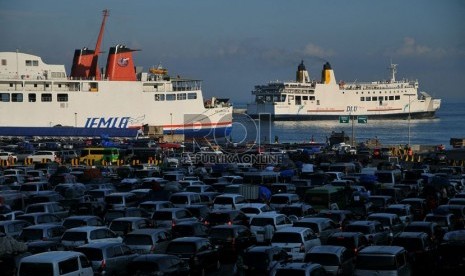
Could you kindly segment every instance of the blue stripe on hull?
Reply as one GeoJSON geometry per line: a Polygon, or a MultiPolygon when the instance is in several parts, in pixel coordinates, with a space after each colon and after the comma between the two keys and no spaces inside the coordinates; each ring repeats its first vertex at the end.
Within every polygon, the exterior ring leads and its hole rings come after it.
{"type": "Polygon", "coordinates": [[[131,128],[91,128],[69,127],[0,127],[0,136],[56,136],[63,137],[67,136],[82,137],[96,137],[100,136],[105,135],[112,137],[136,137],[138,130],[131,128]]]}

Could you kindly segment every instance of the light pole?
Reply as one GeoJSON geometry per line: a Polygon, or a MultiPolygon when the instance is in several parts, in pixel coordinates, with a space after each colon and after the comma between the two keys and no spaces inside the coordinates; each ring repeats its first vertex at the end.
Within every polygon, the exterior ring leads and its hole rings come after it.
{"type": "Polygon", "coordinates": [[[408,112],[408,147],[410,147],[411,139],[410,141],[411,137],[411,127],[410,123],[411,117],[411,102],[410,98],[411,96],[415,96],[417,94],[403,94],[409,97],[408,112]]]}
{"type": "Polygon", "coordinates": [[[75,126],[76,128],[77,126],[77,113],[75,112],[74,114],[75,126]]]}

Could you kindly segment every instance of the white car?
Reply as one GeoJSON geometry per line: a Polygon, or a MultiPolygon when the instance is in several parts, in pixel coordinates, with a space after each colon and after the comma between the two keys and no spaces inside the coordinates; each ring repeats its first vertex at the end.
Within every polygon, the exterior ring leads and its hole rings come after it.
{"type": "Polygon", "coordinates": [[[0,160],[13,161],[15,164],[17,161],[17,156],[12,152],[0,152],[0,160]]]}
{"type": "Polygon", "coordinates": [[[292,261],[303,261],[306,253],[314,246],[321,245],[321,241],[309,228],[303,227],[286,227],[276,231],[273,235],[271,242],[271,246],[277,246],[285,249],[288,254],[292,256],[292,261]]]}
{"type": "Polygon", "coordinates": [[[27,159],[31,159],[34,163],[40,162],[39,163],[44,161],[45,160],[50,162],[51,161],[55,161],[56,158],[59,157],[59,153],[56,151],[38,151],[34,153],[28,156],[27,155],[27,159]]]}
{"type": "Polygon", "coordinates": [[[258,243],[261,243],[265,241],[265,225],[269,225],[273,226],[274,231],[287,227],[292,227],[292,222],[286,215],[275,213],[265,213],[254,216],[251,220],[250,227],[251,232],[255,234],[258,243]]]}
{"type": "Polygon", "coordinates": [[[262,203],[249,203],[245,205],[240,209],[249,219],[250,220],[257,215],[265,213],[271,213],[276,214],[276,210],[275,212],[269,205],[262,203]]]}
{"type": "Polygon", "coordinates": [[[121,242],[124,240],[120,237],[114,232],[105,226],[83,226],[66,230],[61,239],[61,243],[66,248],[71,249],[88,243],[97,242],[121,242]]]}

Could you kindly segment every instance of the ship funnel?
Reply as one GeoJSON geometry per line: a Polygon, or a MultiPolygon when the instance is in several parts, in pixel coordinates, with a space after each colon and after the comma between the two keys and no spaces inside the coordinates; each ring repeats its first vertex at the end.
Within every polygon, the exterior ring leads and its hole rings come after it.
{"type": "Polygon", "coordinates": [[[132,56],[132,51],[137,51],[128,48],[122,45],[116,45],[116,47],[111,47],[109,53],[107,61],[106,70],[106,77],[108,80],[125,81],[136,81],[136,75],[135,68],[132,56]]]}
{"type": "Polygon", "coordinates": [[[308,71],[307,71],[303,62],[303,60],[302,60],[298,67],[296,74],[296,82],[303,83],[307,83],[310,81],[308,71]]]}
{"type": "Polygon", "coordinates": [[[91,76],[90,72],[94,56],[95,51],[85,48],[81,49],[76,49],[74,54],[70,77],[74,79],[89,79],[91,76]]]}
{"type": "Polygon", "coordinates": [[[322,74],[322,78],[321,82],[324,84],[336,84],[336,81],[334,73],[329,62],[326,62],[323,67],[322,74]]]}

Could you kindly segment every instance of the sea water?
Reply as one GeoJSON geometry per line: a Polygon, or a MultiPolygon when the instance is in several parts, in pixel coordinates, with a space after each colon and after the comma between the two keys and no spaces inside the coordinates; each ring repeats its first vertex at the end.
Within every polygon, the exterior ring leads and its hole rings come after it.
{"type": "MultiPolygon", "coordinates": [[[[269,143],[274,143],[277,139],[280,143],[325,142],[332,132],[344,132],[349,138],[354,137],[357,143],[364,142],[369,139],[378,139],[380,143],[392,145],[404,145],[409,143],[413,145],[444,145],[450,148],[450,138],[465,138],[465,103],[451,102],[447,102],[443,101],[441,107],[436,114],[436,118],[430,119],[411,119],[410,122],[406,119],[396,120],[371,120],[368,116],[368,120],[366,124],[358,123],[356,119],[348,123],[341,123],[337,120],[331,121],[274,121],[268,122],[253,120],[244,114],[234,114],[232,135],[228,138],[235,143],[257,141],[269,143]]],[[[245,108],[245,105],[235,105],[239,108],[245,108]]]]}

